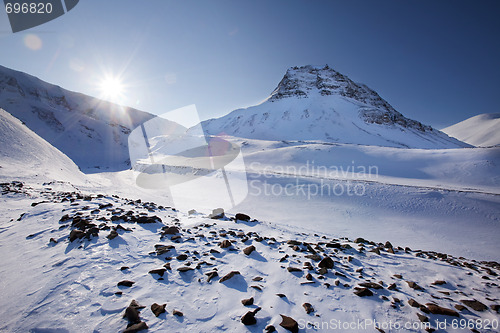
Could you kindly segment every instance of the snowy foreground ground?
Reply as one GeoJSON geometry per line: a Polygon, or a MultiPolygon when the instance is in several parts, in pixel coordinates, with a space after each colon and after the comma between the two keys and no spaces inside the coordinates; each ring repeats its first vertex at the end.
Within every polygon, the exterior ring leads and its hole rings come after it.
{"type": "MultiPolygon", "coordinates": [[[[455,257],[441,253],[406,248],[405,244],[374,243],[363,239],[343,238],[324,232],[312,233],[300,228],[252,220],[235,220],[233,214],[214,220],[202,214],[187,215],[154,203],[79,190],[66,182],[54,182],[43,185],[5,182],[2,186],[1,204],[2,208],[0,286],[0,332],[116,332],[125,330],[127,325],[142,321],[154,332],[207,332],[216,331],[239,332],[260,332],[272,326],[278,331],[400,332],[405,331],[421,332],[433,328],[440,332],[468,331],[498,332],[500,299],[499,281],[500,267],[496,263],[455,257]],[[162,310],[165,303],[165,312],[155,315],[151,307],[156,303],[162,310]],[[140,313],[137,319],[137,303],[140,313]]],[[[307,227],[314,229],[312,221],[307,227]]]]}

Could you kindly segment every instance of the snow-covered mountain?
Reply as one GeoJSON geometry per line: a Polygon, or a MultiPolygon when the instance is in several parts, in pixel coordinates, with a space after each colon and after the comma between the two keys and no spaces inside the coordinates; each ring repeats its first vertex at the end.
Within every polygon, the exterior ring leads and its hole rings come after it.
{"type": "Polygon", "coordinates": [[[478,147],[500,146],[500,113],[492,113],[488,114],[481,114],[467,119],[449,127],[442,129],[443,132],[462,141],[478,147]]]}
{"type": "Polygon", "coordinates": [[[4,110],[0,109],[0,179],[10,179],[14,174],[17,180],[22,180],[28,178],[32,178],[42,182],[50,180],[69,181],[73,183],[80,183],[84,181],[85,175],[80,172],[75,164],[66,156],[24,125],[20,121],[4,110]]]}
{"type": "Polygon", "coordinates": [[[0,107],[6,110],[24,123],[32,130],[70,158],[84,171],[91,172],[96,167],[102,170],[123,170],[130,167],[129,156],[127,142],[130,131],[141,123],[152,118],[151,114],[111,103],[78,93],[69,91],[43,81],[30,75],[0,66],[0,107]]]}
{"type": "Polygon", "coordinates": [[[202,122],[203,129],[209,134],[215,135],[223,133],[238,137],[269,140],[312,140],[396,147],[423,148],[450,148],[467,147],[468,145],[422,123],[405,117],[366,85],[357,83],[327,66],[323,67],[308,66],[289,68],[277,87],[265,101],[258,105],[243,109],[238,109],[223,117],[202,122]]]}

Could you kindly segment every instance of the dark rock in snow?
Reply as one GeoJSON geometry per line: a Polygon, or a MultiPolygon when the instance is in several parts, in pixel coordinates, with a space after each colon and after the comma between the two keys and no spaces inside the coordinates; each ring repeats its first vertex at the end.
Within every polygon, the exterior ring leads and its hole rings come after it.
{"type": "Polygon", "coordinates": [[[419,308],[420,306],[420,304],[416,301],[414,299],[410,299],[408,302],[408,304],[412,307],[419,308]]]}
{"type": "Polygon", "coordinates": [[[123,332],[124,333],[136,333],[142,330],[147,330],[148,328],[147,324],[145,322],[141,321],[140,323],[134,324],[126,328],[123,332]]]}
{"type": "Polygon", "coordinates": [[[459,314],[455,311],[451,309],[445,308],[432,303],[427,303],[426,306],[429,311],[433,314],[437,314],[444,315],[459,317],[459,314]]]}
{"type": "Polygon", "coordinates": [[[318,267],[323,267],[329,269],[333,269],[334,267],[334,261],[329,257],[325,257],[319,262],[318,267]]]}
{"type": "Polygon", "coordinates": [[[174,226],[169,226],[171,227],[167,227],[163,232],[163,235],[174,235],[178,233],[179,233],[179,229],[178,228],[174,226]]]}
{"type": "Polygon", "coordinates": [[[302,305],[304,308],[307,314],[311,314],[310,313],[315,311],[313,307],[310,303],[303,303],[303,305],[302,305]]]}
{"type": "Polygon", "coordinates": [[[250,216],[247,215],[242,213],[238,213],[235,215],[235,219],[237,220],[246,221],[246,222],[250,221],[250,216]]]}
{"type": "Polygon", "coordinates": [[[276,328],[272,325],[269,325],[265,327],[265,332],[268,333],[276,332],[276,328]]]}
{"type": "Polygon", "coordinates": [[[110,234],[106,237],[110,240],[111,240],[115,238],[120,234],[116,233],[118,232],[114,230],[111,230],[110,234]]]}
{"type": "Polygon", "coordinates": [[[227,274],[219,280],[220,283],[224,282],[230,279],[236,275],[240,275],[240,272],[238,271],[231,271],[231,272],[227,274]]]}
{"type": "Polygon", "coordinates": [[[301,272],[302,270],[302,269],[295,267],[289,266],[291,267],[287,267],[288,272],[301,272]]]}
{"type": "Polygon", "coordinates": [[[185,266],[177,268],[178,271],[181,272],[185,272],[190,271],[195,269],[193,268],[188,266],[185,266]]]}
{"type": "Polygon", "coordinates": [[[151,310],[155,315],[157,317],[161,314],[167,311],[164,309],[166,308],[166,304],[158,305],[160,304],[154,303],[151,306],[151,310]]]}
{"type": "Polygon", "coordinates": [[[366,288],[362,288],[356,287],[354,293],[355,294],[360,297],[373,296],[373,292],[370,289],[366,288]]]}
{"type": "Polygon", "coordinates": [[[254,298],[252,297],[250,298],[241,300],[241,302],[244,306],[248,306],[253,305],[254,301],[254,298]]]}
{"type": "Polygon", "coordinates": [[[374,289],[383,289],[383,288],[380,284],[372,282],[366,282],[358,284],[363,287],[374,289]]]}
{"type": "Polygon", "coordinates": [[[406,281],[409,287],[415,290],[421,290],[419,291],[423,290],[416,282],[410,281],[406,281]]]}
{"type": "Polygon", "coordinates": [[[218,245],[222,248],[227,248],[231,246],[232,245],[230,241],[228,240],[224,240],[218,245]]]}
{"type": "Polygon", "coordinates": [[[77,239],[81,239],[81,238],[85,237],[85,232],[81,230],[80,230],[75,229],[71,231],[69,237],[70,242],[72,242],[77,239]]]}
{"type": "Polygon", "coordinates": [[[164,273],[166,272],[166,268],[160,268],[158,269],[154,269],[149,271],[149,274],[157,274],[163,277],[164,273]]]}
{"type": "Polygon", "coordinates": [[[298,333],[299,331],[298,323],[293,318],[280,314],[281,318],[282,316],[282,322],[281,320],[280,326],[289,331],[293,333],[298,333]]]}
{"type": "Polygon", "coordinates": [[[204,275],[207,275],[207,282],[209,282],[214,278],[218,276],[218,275],[217,271],[211,271],[213,272],[209,272],[204,275]]]}
{"type": "Polygon", "coordinates": [[[255,250],[255,246],[251,245],[249,246],[244,249],[243,248],[243,252],[245,255],[249,255],[255,250]]]}
{"type": "Polygon", "coordinates": [[[124,315],[124,319],[125,318],[128,320],[129,324],[135,324],[140,322],[141,321],[140,319],[139,312],[137,308],[132,306],[128,306],[125,311],[124,315]]]}
{"type": "Polygon", "coordinates": [[[224,218],[224,210],[221,208],[217,208],[212,211],[212,212],[209,216],[210,219],[220,219],[224,218]]]}
{"type": "Polygon", "coordinates": [[[176,259],[180,261],[183,261],[187,259],[189,257],[185,254],[181,254],[177,256],[176,259]]]}
{"type": "Polygon", "coordinates": [[[174,315],[179,317],[183,317],[184,315],[182,312],[174,309],[172,313],[174,315]]]}
{"type": "Polygon", "coordinates": [[[118,282],[117,286],[121,286],[130,287],[136,282],[128,280],[124,280],[119,282],[118,282]]]}
{"type": "Polygon", "coordinates": [[[485,311],[487,308],[487,306],[479,301],[475,300],[460,300],[460,302],[471,308],[476,311],[485,311]]]}

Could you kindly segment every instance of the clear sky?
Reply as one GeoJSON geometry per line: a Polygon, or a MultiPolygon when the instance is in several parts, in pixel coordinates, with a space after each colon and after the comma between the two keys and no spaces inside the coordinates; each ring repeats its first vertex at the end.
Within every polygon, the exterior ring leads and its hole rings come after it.
{"type": "Polygon", "coordinates": [[[125,87],[121,103],[152,113],[159,114],[190,104],[196,105],[202,119],[223,115],[237,108],[253,105],[267,97],[276,86],[288,67],[307,64],[320,65],[326,64],[354,80],[368,85],[406,116],[441,128],[480,113],[500,112],[497,101],[500,91],[500,1],[493,0],[467,1],[448,0],[434,1],[390,0],[300,1],[289,0],[247,1],[86,0],[82,0],[73,10],[53,21],[26,31],[12,34],[4,11],[0,13],[0,65],[23,71],[65,88],[95,96],[103,96],[101,84],[105,76],[119,77],[125,87]]]}

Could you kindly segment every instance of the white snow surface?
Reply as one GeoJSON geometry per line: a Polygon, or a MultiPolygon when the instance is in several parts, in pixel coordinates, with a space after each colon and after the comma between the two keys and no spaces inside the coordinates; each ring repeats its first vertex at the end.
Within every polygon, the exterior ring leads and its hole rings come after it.
{"type": "Polygon", "coordinates": [[[482,147],[500,146],[500,113],[490,113],[488,114],[481,114],[467,119],[463,121],[443,129],[441,130],[450,136],[475,146],[482,147]]]}

